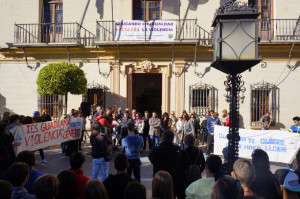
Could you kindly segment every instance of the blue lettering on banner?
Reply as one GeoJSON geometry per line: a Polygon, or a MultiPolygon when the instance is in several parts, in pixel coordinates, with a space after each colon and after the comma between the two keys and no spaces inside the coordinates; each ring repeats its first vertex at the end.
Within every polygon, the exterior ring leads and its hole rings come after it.
{"type": "Polygon", "coordinates": [[[220,133],[219,136],[219,138],[223,139],[227,139],[227,135],[220,133]]]}
{"type": "Polygon", "coordinates": [[[81,126],[81,122],[72,122],[70,126],[73,128],[77,127],[76,126],[80,127],[81,126]]]}
{"type": "Polygon", "coordinates": [[[261,146],[249,145],[244,145],[244,150],[248,150],[252,151],[256,149],[261,149],[261,146]]]}
{"type": "Polygon", "coordinates": [[[267,151],[280,152],[287,153],[287,147],[272,146],[268,145],[269,146],[265,146],[265,151],[267,151]]]}
{"type": "Polygon", "coordinates": [[[285,140],[276,139],[270,138],[268,139],[262,139],[260,140],[261,144],[268,144],[277,145],[284,146],[285,142],[285,140]]]}

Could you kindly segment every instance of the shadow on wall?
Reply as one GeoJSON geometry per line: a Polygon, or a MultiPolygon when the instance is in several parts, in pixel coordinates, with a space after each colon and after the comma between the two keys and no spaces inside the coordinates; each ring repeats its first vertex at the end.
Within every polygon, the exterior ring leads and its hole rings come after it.
{"type": "Polygon", "coordinates": [[[95,5],[97,9],[97,13],[99,14],[99,18],[102,19],[103,19],[103,12],[104,0],[96,0],[96,4],[95,5]]]}
{"type": "Polygon", "coordinates": [[[14,112],[6,107],[6,99],[1,93],[0,96],[0,109],[1,119],[2,117],[4,112],[7,112],[14,113],[14,112]]]}
{"type": "MultiPolygon", "coordinates": [[[[179,7],[178,5],[179,3],[181,7],[181,3],[180,0],[163,0],[162,10],[163,8],[163,10],[173,14],[178,15],[179,13],[179,7]]],[[[208,2],[208,0],[189,0],[188,10],[189,9],[195,11],[197,10],[198,6],[198,5],[202,5],[208,2]]]]}
{"type": "MultiPolygon", "coordinates": [[[[278,122],[279,123],[275,123],[275,125],[274,129],[279,130],[284,129],[287,127],[283,124],[278,122]]],[[[292,127],[292,124],[291,125],[292,127]]]]}
{"type": "Polygon", "coordinates": [[[244,124],[244,120],[242,115],[240,113],[239,116],[239,128],[245,128],[244,124]]]}

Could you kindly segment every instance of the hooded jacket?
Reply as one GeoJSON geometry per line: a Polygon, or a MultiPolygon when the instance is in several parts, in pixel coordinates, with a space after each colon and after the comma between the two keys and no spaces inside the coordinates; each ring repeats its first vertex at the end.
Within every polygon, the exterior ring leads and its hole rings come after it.
{"type": "Polygon", "coordinates": [[[143,138],[141,136],[137,135],[129,136],[129,135],[122,139],[122,148],[125,152],[125,153],[129,160],[130,159],[139,159],[140,157],[140,150],[144,145],[143,138]]]}
{"type": "Polygon", "coordinates": [[[23,187],[12,187],[12,194],[11,198],[14,199],[36,199],[36,197],[34,195],[30,194],[28,194],[28,191],[23,187]]]}

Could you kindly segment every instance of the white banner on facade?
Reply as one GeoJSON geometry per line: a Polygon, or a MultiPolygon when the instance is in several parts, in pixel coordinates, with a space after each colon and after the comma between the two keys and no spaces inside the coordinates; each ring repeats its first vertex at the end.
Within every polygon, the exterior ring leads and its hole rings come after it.
{"type": "MultiPolygon", "coordinates": [[[[257,130],[239,129],[240,140],[239,145],[239,157],[251,159],[251,155],[253,150],[258,149],[262,149],[268,153],[270,161],[277,162],[288,163],[292,162],[300,146],[300,135],[298,134],[285,131],[273,130],[257,130]]],[[[218,126],[216,125],[214,128],[215,133],[214,138],[214,154],[222,155],[222,151],[224,147],[228,146],[228,141],[227,136],[229,129],[228,127],[218,126]]]]}
{"type": "Polygon", "coordinates": [[[176,32],[176,25],[174,21],[162,20],[154,20],[146,21],[146,25],[145,27],[145,22],[141,20],[117,20],[115,23],[115,41],[138,41],[145,40],[145,29],[146,31],[146,40],[149,41],[174,41],[176,32]]]}
{"type": "Polygon", "coordinates": [[[21,142],[21,145],[17,147],[15,151],[17,154],[22,151],[27,150],[32,151],[54,145],[71,140],[76,140],[81,138],[82,128],[83,122],[82,118],[74,118],[70,119],[66,119],[58,121],[53,121],[40,123],[36,123],[25,125],[19,126],[13,129],[11,133],[14,135],[15,141],[13,142],[21,142]]]}

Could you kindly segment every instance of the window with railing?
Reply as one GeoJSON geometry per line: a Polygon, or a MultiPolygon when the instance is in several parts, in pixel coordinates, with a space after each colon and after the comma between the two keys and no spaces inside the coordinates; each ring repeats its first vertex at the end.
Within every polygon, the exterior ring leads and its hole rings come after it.
{"type": "Polygon", "coordinates": [[[44,109],[48,110],[48,112],[52,120],[58,120],[61,118],[63,109],[63,103],[64,101],[63,96],[53,95],[39,95],[38,98],[38,104],[39,110],[41,113],[44,109]]]}
{"type": "Polygon", "coordinates": [[[83,101],[85,102],[89,102],[91,105],[91,113],[93,113],[96,109],[97,106],[102,106],[100,107],[105,108],[105,87],[102,85],[92,82],[92,83],[87,85],[87,93],[83,95],[83,101]]]}
{"type": "Polygon", "coordinates": [[[260,120],[262,116],[269,112],[271,113],[271,117],[272,121],[271,125],[274,126],[276,121],[277,122],[278,122],[279,116],[279,89],[274,85],[269,83],[263,82],[262,83],[252,84],[251,87],[251,101],[250,105],[251,119],[251,126],[260,126],[259,120],[260,120]]]}
{"type": "Polygon", "coordinates": [[[145,20],[145,16],[146,18],[146,20],[159,20],[163,17],[161,15],[162,11],[161,9],[162,7],[162,1],[160,0],[151,0],[153,1],[145,0],[147,1],[141,0],[134,0],[133,3],[133,8],[134,6],[133,12],[134,20],[145,20]],[[146,14],[145,12],[146,10],[146,14]]]}
{"type": "Polygon", "coordinates": [[[200,116],[204,116],[208,110],[217,110],[217,90],[213,86],[200,83],[202,84],[197,84],[190,86],[190,112],[195,112],[200,116]]]}

